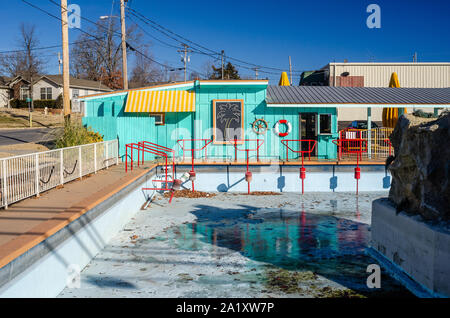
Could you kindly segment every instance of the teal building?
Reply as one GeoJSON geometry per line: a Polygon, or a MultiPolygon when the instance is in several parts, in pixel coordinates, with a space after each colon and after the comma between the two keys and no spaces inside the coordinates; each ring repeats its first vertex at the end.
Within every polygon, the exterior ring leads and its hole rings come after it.
{"type": "MultiPolygon", "coordinates": [[[[84,114],[83,124],[102,134],[105,140],[119,139],[119,153],[122,158],[125,154],[125,145],[132,142],[149,141],[174,149],[179,156],[183,155],[179,140],[205,139],[214,141],[207,148],[208,160],[234,159],[236,142],[238,149],[255,149],[259,145],[259,159],[263,161],[292,159],[299,158],[299,154],[291,151],[292,150],[312,150],[311,156],[320,159],[336,159],[337,155],[336,147],[331,141],[338,138],[337,123],[337,108],[326,104],[317,105],[308,103],[298,104],[299,100],[295,95],[297,87],[288,86],[282,87],[269,86],[267,80],[248,80],[226,81],[199,80],[195,81],[161,85],[132,90],[93,95],[80,98],[84,114]],[[316,147],[312,149],[312,143],[298,143],[299,139],[316,140],[316,147]],[[288,146],[292,149],[287,150],[281,140],[291,140],[288,146]],[[291,98],[283,102],[279,101],[286,97],[291,98]]],[[[205,142],[200,140],[185,143],[185,149],[202,148],[205,142]]],[[[245,151],[237,151],[239,159],[245,159],[245,151]]],[[[249,157],[256,158],[256,151],[252,151],[249,157]]],[[[199,158],[203,155],[196,153],[199,158]]]]}

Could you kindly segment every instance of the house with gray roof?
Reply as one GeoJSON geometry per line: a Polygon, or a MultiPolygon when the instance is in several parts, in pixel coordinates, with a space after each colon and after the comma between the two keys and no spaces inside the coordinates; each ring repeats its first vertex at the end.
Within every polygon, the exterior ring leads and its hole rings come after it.
{"type": "MultiPolygon", "coordinates": [[[[62,75],[44,75],[34,82],[33,89],[33,100],[56,100],[63,91],[63,79],[62,75]]],[[[73,99],[82,96],[102,93],[114,91],[99,81],[80,79],[70,76],[70,98],[73,99]]]]}
{"type": "MultiPolygon", "coordinates": [[[[9,107],[11,100],[26,100],[30,95],[30,82],[19,76],[12,78],[10,77],[0,76],[0,107],[9,107]]],[[[33,83],[33,100],[56,100],[63,91],[63,80],[62,75],[42,75],[33,83]]],[[[70,98],[73,99],[82,96],[110,92],[114,91],[98,81],[80,79],[70,76],[70,98]]]]}

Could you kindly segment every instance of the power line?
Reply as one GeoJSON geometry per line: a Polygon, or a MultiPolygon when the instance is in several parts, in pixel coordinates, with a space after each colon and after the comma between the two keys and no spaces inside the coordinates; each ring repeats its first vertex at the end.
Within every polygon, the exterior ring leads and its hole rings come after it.
{"type": "MultiPolygon", "coordinates": [[[[129,19],[134,22],[135,25],[147,35],[152,38],[166,46],[170,48],[174,48],[179,49],[179,47],[168,43],[164,41],[163,41],[156,37],[152,35],[148,32],[133,19],[132,17],[128,16],[129,19]]],[[[142,22],[146,23],[145,21],[142,22]]]]}
{"type": "MultiPolygon", "coordinates": [[[[86,21],[92,24],[105,30],[109,33],[115,33],[116,36],[121,36],[121,33],[117,32],[118,31],[111,30],[111,22],[110,20],[109,27],[104,26],[90,19],[78,14],[74,13],[71,13],[77,16],[81,19],[86,21]]],[[[62,9],[61,5],[56,2],[53,0],[49,0],[49,2],[53,3],[53,4],[61,9],[62,9]]],[[[25,0],[21,0],[23,1],[25,0]]]]}
{"type": "MultiPolygon", "coordinates": [[[[62,20],[60,17],[56,16],[53,14],[25,0],[23,0],[21,1],[32,7],[44,13],[49,16],[54,18],[62,22],[62,20]]],[[[88,35],[93,38],[101,41],[101,39],[79,28],[77,28],[77,30],[88,35]]]]}
{"type": "MultiPolygon", "coordinates": [[[[202,52],[200,49],[198,53],[208,55],[212,55],[216,56],[222,54],[220,53],[205,47],[182,36],[170,30],[159,24],[147,17],[133,9],[129,8],[128,12],[134,15],[138,15],[144,19],[152,23],[152,28],[180,43],[188,42],[200,48],[211,53],[202,52]]],[[[226,58],[245,64],[252,66],[252,68],[258,67],[259,69],[263,68],[264,69],[278,71],[285,71],[285,69],[259,65],[254,63],[249,62],[229,56],[225,56],[226,58]]],[[[293,70],[292,73],[301,73],[304,71],[297,71],[293,70]]]]}
{"type": "MultiPolygon", "coordinates": [[[[198,47],[199,47],[204,49],[212,53],[207,53],[197,48],[191,48],[195,50],[191,53],[207,55],[215,59],[221,54],[202,46],[175,33],[161,26],[160,27],[168,31],[166,32],[162,31],[156,27],[152,27],[156,30],[178,42],[182,44],[184,43],[173,36],[168,35],[167,32],[174,34],[180,38],[185,40],[188,42],[193,44],[198,47]]],[[[176,69],[176,67],[160,62],[150,57],[144,53],[139,50],[135,48],[128,42],[126,44],[128,48],[132,51],[157,64],[167,69],[176,69]]],[[[62,22],[61,18],[60,18],[36,5],[33,4],[26,0],[21,0],[26,4],[44,13],[49,16],[54,18],[62,22]]],[[[261,70],[261,68],[268,69],[283,70],[274,68],[260,66],[255,64],[242,61],[245,64],[257,66],[260,73],[276,75],[280,75],[278,73],[261,70]]],[[[102,39],[83,30],[78,28],[79,31],[93,38],[90,40],[78,41],[70,44],[76,44],[96,40],[102,41],[102,39]]],[[[236,67],[250,70],[254,71],[254,68],[234,63],[236,67]]],[[[86,18],[82,18],[85,20],[104,29],[107,28],[103,26],[86,18]]],[[[48,49],[52,48],[61,47],[56,45],[51,47],[39,48],[37,49],[48,49]]],[[[150,21],[155,23],[141,14],[136,12],[146,20],[150,21]]],[[[131,8],[126,8],[128,12],[132,11],[137,12],[131,8]]],[[[201,75],[206,75],[194,69],[193,70],[197,73],[201,75]]],[[[227,58],[239,61],[241,61],[237,59],[226,56],[227,58]]],[[[61,7],[61,6],[57,4],[52,0],[48,0],[51,2],[61,7]]],[[[178,48],[178,47],[168,44],[172,47],[178,48]]],[[[146,23],[148,26],[153,26],[147,23],[146,23]]],[[[138,18],[140,17],[133,14],[138,18]]],[[[114,31],[117,35],[119,34],[114,31]]],[[[144,22],[141,18],[140,20],[144,22]]]]}
{"type": "MultiPolygon", "coordinates": [[[[128,48],[132,51],[137,53],[151,61],[166,68],[176,68],[162,63],[161,63],[154,59],[148,56],[132,46],[127,42],[126,44],[128,48]]],[[[39,7],[31,3],[26,0],[22,0],[23,2],[36,9],[58,20],[62,22],[62,19],[39,7]]],[[[81,29],[77,28],[78,31],[85,33],[85,34],[94,38],[100,41],[102,41],[103,40],[99,38],[94,35],[93,35],[88,32],[81,29]]],[[[94,22],[91,23],[93,23],[99,26],[101,26],[100,25],[94,22]]]]}
{"type": "MultiPolygon", "coordinates": [[[[53,46],[41,47],[40,47],[32,49],[32,51],[44,50],[57,48],[61,48],[61,45],[51,45],[53,46]]],[[[15,53],[26,52],[29,50],[21,49],[19,50],[14,50],[4,51],[0,51],[0,54],[10,54],[15,53]]],[[[90,42],[95,40],[97,39],[92,39],[88,40],[78,41],[70,43],[70,45],[74,45],[82,43],[90,42]]]]}

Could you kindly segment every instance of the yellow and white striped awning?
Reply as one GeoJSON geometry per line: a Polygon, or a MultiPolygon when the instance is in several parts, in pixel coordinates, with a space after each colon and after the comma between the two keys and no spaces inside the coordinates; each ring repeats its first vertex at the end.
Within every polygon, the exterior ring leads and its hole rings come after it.
{"type": "Polygon", "coordinates": [[[176,112],[195,112],[195,92],[187,91],[129,91],[125,111],[126,112],[146,112],[153,113],[176,112]]]}

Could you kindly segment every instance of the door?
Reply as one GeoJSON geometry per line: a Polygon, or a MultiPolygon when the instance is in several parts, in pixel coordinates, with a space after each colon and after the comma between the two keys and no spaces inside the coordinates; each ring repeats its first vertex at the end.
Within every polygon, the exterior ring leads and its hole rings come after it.
{"type": "MultiPolygon", "coordinates": [[[[300,131],[299,135],[301,140],[314,140],[317,142],[318,138],[317,129],[317,121],[318,113],[300,113],[299,116],[300,127],[300,131]]],[[[308,151],[309,147],[308,142],[303,142],[300,146],[303,151],[308,151]]],[[[317,156],[317,144],[315,148],[311,155],[313,156],[317,156]]],[[[312,143],[311,146],[312,148],[312,143]]]]}

